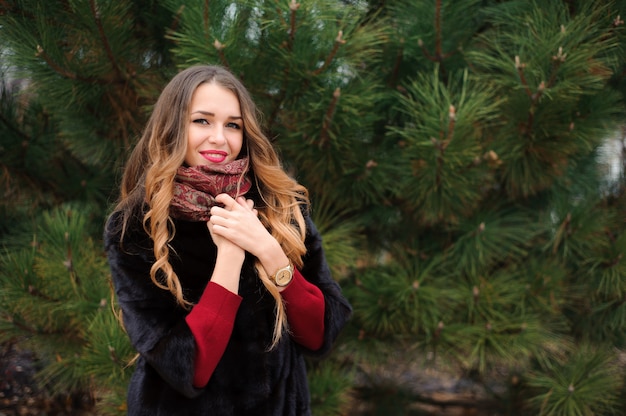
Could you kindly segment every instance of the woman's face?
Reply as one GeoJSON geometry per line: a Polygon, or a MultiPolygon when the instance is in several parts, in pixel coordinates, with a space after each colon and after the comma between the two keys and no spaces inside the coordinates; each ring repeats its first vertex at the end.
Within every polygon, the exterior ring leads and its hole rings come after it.
{"type": "Polygon", "coordinates": [[[190,115],[188,131],[188,140],[185,161],[188,166],[193,167],[200,165],[218,165],[230,162],[237,158],[243,145],[243,119],[241,114],[239,100],[233,92],[215,83],[204,83],[199,86],[194,93],[190,105],[190,115]]]}

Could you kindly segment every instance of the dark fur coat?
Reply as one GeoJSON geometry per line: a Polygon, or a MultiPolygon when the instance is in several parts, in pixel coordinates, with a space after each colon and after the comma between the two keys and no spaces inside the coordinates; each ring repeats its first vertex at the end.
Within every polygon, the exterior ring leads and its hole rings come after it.
{"type": "MultiPolygon", "coordinates": [[[[192,384],[194,370],[195,340],[184,319],[188,311],[178,306],[170,293],[155,286],[148,275],[154,259],[151,242],[137,219],[127,232],[123,246],[119,245],[119,215],[113,214],[105,231],[105,243],[117,298],[123,313],[124,324],[133,345],[140,354],[128,391],[128,415],[148,415],[283,416],[310,415],[310,402],[303,353],[318,356],[326,354],[351,314],[351,307],[332,278],[322,250],[320,235],[311,220],[306,216],[307,235],[305,243],[308,249],[301,272],[306,279],[320,288],[325,298],[325,339],[321,350],[309,352],[285,334],[275,349],[268,352],[274,324],[274,301],[256,275],[251,256],[247,256],[242,269],[239,294],[243,299],[237,313],[232,334],[224,354],[205,388],[195,388],[192,384]]],[[[214,267],[216,249],[204,222],[175,221],[176,235],[171,244],[174,250],[170,260],[183,286],[186,299],[196,302],[202,294],[214,267]]]]}

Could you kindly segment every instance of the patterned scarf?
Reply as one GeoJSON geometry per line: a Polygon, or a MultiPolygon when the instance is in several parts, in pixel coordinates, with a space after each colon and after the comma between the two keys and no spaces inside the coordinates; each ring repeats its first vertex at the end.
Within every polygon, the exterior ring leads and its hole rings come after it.
{"type": "Polygon", "coordinates": [[[248,158],[244,157],[223,165],[187,167],[181,166],[177,172],[174,185],[174,195],[170,205],[170,215],[175,218],[192,221],[209,221],[211,207],[216,206],[215,197],[221,193],[226,193],[234,198],[244,195],[251,187],[250,179],[244,175],[248,168],[248,158]]]}

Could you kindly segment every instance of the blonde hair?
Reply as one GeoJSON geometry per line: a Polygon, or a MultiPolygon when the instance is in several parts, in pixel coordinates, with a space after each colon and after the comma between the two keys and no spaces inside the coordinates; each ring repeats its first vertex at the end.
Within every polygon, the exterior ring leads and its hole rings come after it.
{"type": "MultiPolygon", "coordinates": [[[[259,122],[257,109],[244,85],[223,67],[203,65],[191,67],[177,74],[165,87],[155,105],[142,136],[133,151],[126,165],[122,180],[120,198],[114,210],[122,213],[122,238],[131,217],[142,211],[143,206],[147,203],[147,211],[143,217],[143,226],[153,241],[155,261],[150,270],[150,276],[155,285],[172,293],[181,306],[190,307],[191,303],[184,298],[181,284],[169,261],[170,250],[169,243],[175,235],[174,223],[169,215],[169,208],[173,193],[174,179],[178,168],[183,164],[187,145],[189,107],[194,91],[203,83],[214,83],[233,92],[238,98],[243,119],[244,133],[244,146],[241,150],[249,156],[250,174],[262,200],[256,207],[261,222],[277,240],[292,263],[297,267],[302,267],[302,257],[306,251],[304,243],[306,229],[301,207],[309,205],[307,189],[286,174],[271,143],[263,133],[259,122]]],[[[275,328],[270,348],[276,346],[288,325],[281,295],[257,259],[255,266],[259,277],[276,302],[275,328]]]]}

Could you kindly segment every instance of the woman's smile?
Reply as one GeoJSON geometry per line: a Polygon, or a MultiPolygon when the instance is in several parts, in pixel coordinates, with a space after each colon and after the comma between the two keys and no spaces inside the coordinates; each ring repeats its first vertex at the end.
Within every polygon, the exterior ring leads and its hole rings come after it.
{"type": "Polygon", "coordinates": [[[227,153],[223,151],[216,151],[210,150],[212,151],[201,151],[200,154],[207,160],[212,163],[219,163],[223,162],[226,158],[227,157],[227,153]]]}

